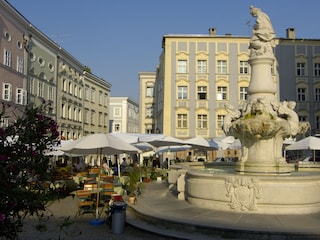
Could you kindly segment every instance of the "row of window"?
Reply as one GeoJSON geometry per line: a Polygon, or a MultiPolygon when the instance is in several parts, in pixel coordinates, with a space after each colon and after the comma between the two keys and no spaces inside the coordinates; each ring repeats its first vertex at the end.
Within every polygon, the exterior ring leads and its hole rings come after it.
{"type": "MultiPolygon", "coordinates": [[[[306,64],[301,62],[298,62],[296,65],[296,75],[299,76],[306,76],[306,64]]],[[[320,63],[314,63],[314,65],[313,72],[314,76],[320,76],[320,63]]]]}
{"type": "MultiPolygon", "coordinates": [[[[197,129],[207,129],[208,127],[208,119],[207,115],[203,114],[199,114],[198,116],[197,114],[197,129]]],[[[177,114],[177,128],[188,128],[188,115],[186,114],[177,114]]],[[[218,129],[222,129],[224,118],[226,116],[222,115],[217,115],[217,127],[218,129]]],[[[320,116],[316,116],[315,118],[316,124],[315,123],[316,130],[320,130],[320,116]]],[[[299,116],[299,121],[307,121],[307,117],[305,116],[299,116]]]]}
{"type": "MultiPolygon", "coordinates": [[[[11,51],[10,51],[6,49],[4,49],[3,64],[8,67],[12,67],[12,58],[11,51]]],[[[24,69],[24,61],[23,57],[17,56],[16,67],[16,71],[20,73],[23,73],[24,69]]]]}
{"type": "Polygon", "coordinates": [[[36,95],[43,98],[47,98],[49,100],[54,101],[55,99],[54,94],[55,96],[55,87],[44,82],[35,78],[29,78],[29,92],[34,95],[36,95]]]}
{"type": "MultiPolygon", "coordinates": [[[[185,100],[189,99],[188,92],[188,87],[186,86],[178,86],[177,89],[177,99],[180,100],[185,100]]],[[[228,98],[228,88],[225,86],[217,86],[217,96],[216,100],[227,100],[228,98]]],[[[206,100],[208,95],[207,92],[207,86],[198,86],[197,89],[197,99],[200,100],[206,100]]],[[[297,101],[301,102],[306,101],[306,95],[307,89],[305,88],[297,88],[297,101]]],[[[248,87],[240,87],[239,90],[239,94],[240,99],[238,100],[247,100],[247,95],[248,87]]],[[[320,88],[315,88],[315,100],[316,102],[320,102],[320,88]]],[[[152,116],[153,114],[151,108],[147,108],[146,115],[147,118],[152,116]]],[[[148,90],[152,87],[147,87],[148,90]]],[[[151,95],[148,96],[151,97],[151,95]]]]}
{"type": "MultiPolygon", "coordinates": [[[[82,108],[80,108],[69,106],[63,103],[61,107],[61,113],[63,118],[79,122],[82,122],[82,108]]],[[[84,123],[94,125],[96,124],[96,118],[95,120],[96,114],[97,113],[93,110],[89,111],[90,110],[85,110],[84,113],[84,123]]],[[[107,126],[108,124],[108,114],[104,114],[101,112],[99,112],[98,117],[98,125],[101,126],[107,126]]]]}
{"type": "Polygon", "coordinates": [[[66,139],[80,139],[81,137],[81,131],[77,132],[77,131],[72,132],[68,131],[64,131],[62,130],[60,134],[60,135],[66,139]]]}
{"type": "MultiPolygon", "coordinates": [[[[207,60],[197,60],[196,73],[204,74],[208,73],[208,71],[207,60]]],[[[218,60],[217,63],[216,68],[217,74],[227,74],[227,61],[225,60],[218,60]]],[[[177,73],[188,73],[188,61],[186,60],[178,60],[177,65],[177,73]]],[[[242,74],[248,74],[249,72],[249,66],[248,61],[240,61],[239,69],[239,73],[242,74]]]]}
{"type": "MultiPolygon", "coordinates": [[[[10,50],[6,49],[4,49],[3,64],[8,67],[12,67],[12,55],[10,50]]],[[[23,73],[24,69],[24,61],[23,57],[19,56],[17,56],[16,67],[16,71],[20,73],[23,73]]],[[[45,61],[41,56],[40,58],[39,56],[38,61],[41,67],[44,67],[45,65],[45,61]]],[[[48,65],[50,72],[52,72],[54,71],[54,67],[53,63],[49,62],[48,65]]],[[[35,55],[32,54],[34,53],[30,53],[29,55],[32,62],[34,62],[36,58],[35,59],[35,55]]]]}
{"type": "MultiPolygon", "coordinates": [[[[217,99],[215,100],[226,100],[228,99],[228,95],[227,94],[228,90],[226,86],[217,86],[217,99]]],[[[178,90],[177,99],[180,100],[184,100],[188,99],[188,87],[186,86],[178,86],[178,90]]],[[[197,99],[200,100],[206,100],[208,95],[207,92],[207,86],[198,86],[197,89],[197,99]]],[[[240,87],[240,100],[246,100],[247,98],[247,92],[248,88],[246,87],[240,87]]]]}
{"type": "MultiPolygon", "coordinates": [[[[226,74],[228,73],[227,68],[227,61],[225,60],[217,60],[216,70],[217,74],[226,74]]],[[[197,64],[196,73],[203,74],[209,73],[208,72],[207,65],[207,60],[197,60],[197,64]]],[[[186,60],[178,60],[177,65],[177,73],[188,73],[188,61],[186,60]]],[[[299,76],[305,76],[306,74],[306,64],[302,62],[298,62],[296,65],[296,75],[299,76]]],[[[249,66],[248,61],[240,61],[239,64],[239,74],[249,74],[249,66]]],[[[320,63],[314,63],[314,69],[313,67],[314,76],[320,76],[320,63]]]]}
{"type": "MultiPolygon", "coordinates": [[[[3,83],[2,90],[3,88],[2,95],[2,99],[6,101],[13,101],[12,86],[10,83],[3,83]]],[[[26,103],[26,98],[27,94],[25,90],[21,88],[16,88],[15,97],[15,103],[21,105],[25,105],[26,103]]]]}
{"type": "MultiPolygon", "coordinates": [[[[198,114],[197,117],[197,129],[207,129],[208,127],[208,118],[206,114],[198,114]]],[[[188,128],[188,115],[186,114],[177,114],[177,128],[188,128]]],[[[223,119],[222,117],[222,121],[220,124],[221,128],[222,127],[223,119]]],[[[218,123],[219,126],[219,121],[218,123]]],[[[217,119],[219,120],[219,118],[217,119]]]]}
{"type": "MultiPolygon", "coordinates": [[[[82,88],[83,87],[79,86],[71,81],[68,81],[65,77],[62,82],[62,91],[69,93],[69,94],[79,98],[82,99],[82,88]]],[[[97,102],[96,101],[96,90],[87,86],[85,86],[84,91],[84,99],[93,103],[97,102]]],[[[107,107],[108,105],[108,95],[106,92],[105,94],[101,91],[99,91],[98,97],[99,105],[107,107]]]]}

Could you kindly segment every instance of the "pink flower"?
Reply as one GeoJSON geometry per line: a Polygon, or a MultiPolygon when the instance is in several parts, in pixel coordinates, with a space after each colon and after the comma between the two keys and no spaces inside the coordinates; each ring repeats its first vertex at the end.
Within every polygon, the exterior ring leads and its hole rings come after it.
{"type": "Polygon", "coordinates": [[[1,154],[0,157],[0,161],[6,161],[7,160],[7,156],[5,154],[1,154]]]}
{"type": "Polygon", "coordinates": [[[0,213],[0,222],[4,222],[6,218],[6,215],[4,213],[0,213]]]}

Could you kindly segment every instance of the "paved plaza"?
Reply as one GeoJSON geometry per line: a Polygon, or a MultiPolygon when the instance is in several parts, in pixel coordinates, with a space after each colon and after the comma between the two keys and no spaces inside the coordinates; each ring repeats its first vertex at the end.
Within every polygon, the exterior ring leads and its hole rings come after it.
{"type": "Polygon", "coordinates": [[[169,190],[167,183],[150,182],[146,184],[144,191],[138,200],[136,205],[128,205],[126,212],[126,223],[123,233],[114,234],[107,224],[98,225],[94,226],[89,223],[93,216],[89,214],[82,215],[81,217],[73,218],[77,210],[77,200],[69,197],[53,204],[50,208],[54,217],[49,217],[44,222],[48,227],[47,231],[43,232],[36,231],[34,227],[37,223],[35,219],[27,221],[24,232],[21,235],[21,239],[26,240],[37,239],[41,240],[66,239],[83,240],[88,239],[92,240],[109,239],[144,239],[151,238],[155,240],[169,239],[210,239],[214,240],[229,239],[274,239],[278,240],[287,239],[320,239],[320,214],[302,215],[280,215],[276,216],[272,215],[265,215],[221,212],[195,207],[189,204],[185,201],[178,200],[174,192],[169,190]],[[58,228],[64,220],[69,215],[74,222],[68,229],[66,234],[58,228]]]}

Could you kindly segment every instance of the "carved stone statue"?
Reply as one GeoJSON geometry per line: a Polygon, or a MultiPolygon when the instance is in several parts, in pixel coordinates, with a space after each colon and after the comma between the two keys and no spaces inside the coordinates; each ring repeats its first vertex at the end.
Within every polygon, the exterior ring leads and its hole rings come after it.
{"type": "Polygon", "coordinates": [[[250,12],[253,17],[256,17],[256,21],[254,26],[253,29],[253,36],[252,36],[249,48],[251,49],[253,55],[261,55],[265,53],[272,53],[272,48],[274,45],[273,40],[275,37],[275,33],[272,24],[268,15],[261,11],[261,9],[250,6],[250,12]]]}
{"type": "Polygon", "coordinates": [[[244,172],[265,173],[286,173],[291,171],[282,154],[282,150],[283,140],[288,137],[293,137],[299,134],[303,134],[308,128],[308,124],[301,124],[297,114],[294,110],[296,103],[293,101],[285,101],[281,102],[276,98],[277,88],[270,70],[275,58],[273,53],[272,46],[275,34],[269,17],[258,8],[251,6],[250,9],[252,16],[256,17],[256,23],[253,29],[253,34],[250,45],[251,51],[249,61],[252,69],[250,83],[248,89],[248,100],[240,105],[237,110],[228,103],[225,107],[227,114],[224,119],[223,129],[226,135],[233,136],[241,141],[242,149],[242,153],[238,167],[238,171],[244,172]]]}

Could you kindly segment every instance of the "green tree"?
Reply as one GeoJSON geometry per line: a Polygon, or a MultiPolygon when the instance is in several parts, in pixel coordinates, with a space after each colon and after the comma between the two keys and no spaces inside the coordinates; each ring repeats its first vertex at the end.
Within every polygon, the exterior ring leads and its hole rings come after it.
{"type": "MultiPolygon", "coordinates": [[[[55,190],[50,191],[45,191],[42,184],[47,181],[50,181],[50,174],[48,171],[49,157],[44,154],[53,143],[58,140],[59,135],[57,123],[51,118],[46,115],[51,105],[44,102],[40,107],[27,107],[23,116],[18,118],[14,123],[9,126],[4,128],[0,128],[0,238],[4,237],[7,239],[16,239],[23,226],[23,221],[27,216],[39,214],[46,209],[46,204],[57,196],[55,190]],[[34,179],[35,185],[31,185],[30,178],[34,179]]],[[[0,118],[5,116],[6,109],[11,107],[3,103],[0,118]]]]}

